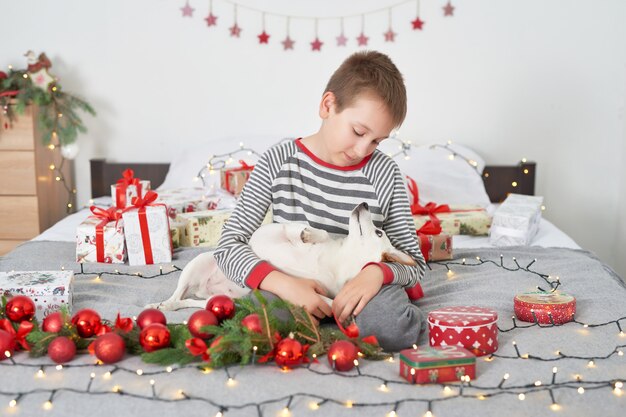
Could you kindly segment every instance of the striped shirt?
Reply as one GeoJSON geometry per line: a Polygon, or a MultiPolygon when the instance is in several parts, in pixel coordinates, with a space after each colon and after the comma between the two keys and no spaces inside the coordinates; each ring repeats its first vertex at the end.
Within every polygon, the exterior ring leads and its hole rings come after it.
{"type": "Polygon", "coordinates": [[[234,212],[224,227],[215,255],[218,265],[228,278],[243,286],[258,288],[262,280],[275,268],[255,255],[248,244],[253,232],[261,226],[267,212],[271,207],[274,223],[302,222],[337,236],[347,236],[350,215],[355,206],[363,202],[368,203],[374,225],[384,230],[394,247],[408,254],[416,261],[417,265],[409,266],[391,262],[378,263],[383,271],[385,284],[397,284],[412,288],[424,276],[425,262],[419,248],[403,178],[395,161],[377,149],[355,166],[343,167],[331,165],[319,159],[298,140],[278,144],[266,151],[256,165],[240,196],[234,212]]]}

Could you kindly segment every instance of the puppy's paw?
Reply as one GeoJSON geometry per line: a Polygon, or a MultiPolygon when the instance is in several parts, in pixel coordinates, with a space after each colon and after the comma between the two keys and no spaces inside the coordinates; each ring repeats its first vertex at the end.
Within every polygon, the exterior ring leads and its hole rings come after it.
{"type": "Polygon", "coordinates": [[[328,240],[329,236],[327,232],[324,230],[306,227],[301,231],[300,237],[303,243],[319,243],[328,240]]]}

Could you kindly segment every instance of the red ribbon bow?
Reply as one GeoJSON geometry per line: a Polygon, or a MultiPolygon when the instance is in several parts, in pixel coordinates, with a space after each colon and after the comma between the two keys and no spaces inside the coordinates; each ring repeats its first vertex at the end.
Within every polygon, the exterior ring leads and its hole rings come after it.
{"type": "Polygon", "coordinates": [[[208,354],[206,342],[200,338],[192,338],[185,341],[185,345],[190,352],[194,356],[201,356],[203,361],[209,362],[211,356],[208,354]]]}
{"type": "MultiPolygon", "coordinates": [[[[122,211],[123,213],[137,208],[139,218],[140,230],[144,252],[145,260],[146,264],[152,264],[154,263],[147,219],[146,214],[146,207],[151,206],[162,206],[166,207],[165,205],[160,203],[156,204],[154,202],[158,199],[158,194],[152,190],[148,190],[145,195],[134,197],[132,201],[132,205],[126,208],[122,211]]],[[[168,221],[167,230],[169,230],[169,220],[166,213],[166,218],[168,221]]],[[[173,246],[170,242],[170,248],[173,246]]]]}
{"type": "Polygon", "coordinates": [[[136,186],[139,197],[142,193],[141,183],[139,178],[134,178],[134,171],[131,169],[125,169],[122,174],[122,178],[118,179],[116,185],[116,205],[118,208],[122,208],[126,207],[126,194],[127,188],[131,185],[136,186]]]}
{"type": "Polygon", "coordinates": [[[25,350],[29,351],[30,347],[26,340],[26,336],[31,332],[34,327],[33,323],[29,321],[22,321],[19,325],[17,332],[11,322],[7,319],[0,319],[0,329],[4,330],[13,336],[16,342],[25,350]]]}
{"type": "Polygon", "coordinates": [[[114,207],[105,209],[92,205],[90,209],[95,217],[101,218],[101,222],[96,225],[96,250],[97,262],[104,262],[105,258],[104,249],[104,227],[111,221],[116,221],[116,227],[118,222],[122,215],[123,214],[114,207]]]}
{"type": "Polygon", "coordinates": [[[414,215],[429,215],[432,220],[436,220],[435,214],[440,213],[451,212],[450,208],[448,204],[438,205],[434,202],[430,202],[423,206],[419,204],[419,192],[417,184],[414,179],[408,176],[405,177],[408,181],[408,188],[411,193],[412,197],[412,201],[410,205],[411,209],[411,213],[414,215]]]}

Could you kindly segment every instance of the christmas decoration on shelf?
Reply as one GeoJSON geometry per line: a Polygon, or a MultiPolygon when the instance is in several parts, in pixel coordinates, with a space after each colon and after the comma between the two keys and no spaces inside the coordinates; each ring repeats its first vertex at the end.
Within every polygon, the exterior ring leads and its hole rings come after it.
{"type": "MultiPolygon", "coordinates": [[[[284,51],[294,50],[295,40],[290,37],[289,30],[290,20],[296,20],[310,22],[314,25],[315,38],[309,42],[312,52],[321,52],[324,43],[318,32],[318,21],[339,21],[341,30],[339,35],[335,38],[337,47],[346,46],[348,40],[344,31],[344,19],[361,19],[361,30],[359,34],[353,34],[359,47],[367,47],[370,38],[367,34],[364,27],[365,19],[379,19],[380,15],[387,11],[389,27],[383,34],[384,42],[395,42],[398,33],[393,30],[391,22],[392,12],[396,9],[401,9],[406,3],[417,2],[417,15],[415,19],[410,21],[413,30],[423,30],[424,21],[420,17],[420,0],[409,0],[399,1],[386,7],[338,16],[298,16],[278,13],[260,9],[256,7],[238,3],[232,0],[222,0],[222,2],[233,5],[234,24],[228,28],[230,36],[239,38],[242,30],[238,23],[237,17],[238,9],[243,9],[247,12],[261,15],[262,21],[262,31],[256,35],[260,44],[268,44],[272,28],[266,29],[265,20],[266,14],[276,20],[285,19],[287,26],[287,35],[281,43],[284,51]]],[[[209,14],[203,19],[208,27],[217,26],[217,17],[213,12],[213,0],[209,2],[209,14]]],[[[185,0],[184,6],[180,7],[183,17],[193,17],[193,8],[189,5],[189,0],[185,0]]],[[[455,8],[449,0],[443,8],[443,17],[452,17],[455,8]]]]}
{"type": "Polygon", "coordinates": [[[56,77],[50,75],[49,70],[53,66],[44,52],[37,57],[33,51],[28,51],[26,55],[28,64],[26,69],[19,70],[13,69],[10,65],[8,74],[0,71],[0,107],[5,118],[3,129],[10,129],[18,114],[24,114],[27,106],[34,105],[38,108],[36,124],[41,135],[40,141],[52,152],[59,152],[60,162],[56,164],[51,164],[50,168],[56,181],[60,181],[68,194],[67,213],[73,212],[72,200],[76,190],[70,188],[63,173],[65,160],[75,158],[79,149],[76,140],[79,133],[85,133],[86,129],[77,112],[79,110],[95,116],[95,111],[87,102],[71,94],[64,92],[56,77]]]}

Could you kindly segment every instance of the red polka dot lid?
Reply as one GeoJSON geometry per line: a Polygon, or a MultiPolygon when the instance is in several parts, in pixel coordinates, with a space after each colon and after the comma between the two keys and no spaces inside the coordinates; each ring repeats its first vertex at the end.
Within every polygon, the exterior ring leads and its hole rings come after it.
{"type": "Polygon", "coordinates": [[[480,326],[489,324],[497,320],[498,316],[496,311],[487,308],[474,306],[452,306],[435,310],[429,313],[428,318],[429,322],[436,325],[451,326],[459,326],[463,327],[470,326],[480,326]]]}

